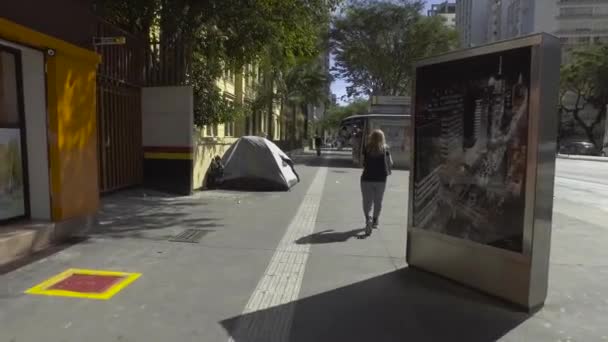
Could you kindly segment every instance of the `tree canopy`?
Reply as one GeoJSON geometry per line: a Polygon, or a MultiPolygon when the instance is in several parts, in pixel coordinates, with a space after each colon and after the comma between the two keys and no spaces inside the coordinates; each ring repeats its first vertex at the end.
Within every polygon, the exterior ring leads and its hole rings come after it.
{"type": "MultiPolygon", "coordinates": [[[[247,64],[272,57],[267,65],[278,70],[267,75],[276,78],[282,77],[302,57],[310,57],[319,54],[319,39],[324,27],[328,25],[331,11],[340,0],[268,0],[252,1],[230,0],[95,0],[98,13],[110,22],[158,43],[161,47],[158,51],[172,53],[179,49],[185,60],[171,65],[158,66],[163,68],[172,67],[172,72],[180,74],[187,84],[192,85],[195,91],[195,114],[197,124],[222,123],[218,120],[229,120],[232,106],[227,103],[217,88],[215,82],[226,69],[241,70],[247,64]]],[[[168,58],[169,63],[173,64],[174,59],[168,58]]]]}
{"type": "Polygon", "coordinates": [[[334,72],[336,76],[345,80],[351,84],[347,89],[347,96],[374,95],[386,95],[393,96],[406,95],[410,92],[411,82],[413,78],[413,63],[418,59],[444,52],[456,46],[457,40],[456,32],[444,24],[445,19],[438,16],[431,17],[421,16],[424,1],[386,1],[355,1],[350,3],[334,21],[331,33],[331,39],[335,61],[334,72]]]}
{"type": "Polygon", "coordinates": [[[369,105],[368,101],[364,99],[356,99],[346,105],[334,105],[328,108],[325,116],[319,125],[321,129],[328,130],[333,130],[339,128],[342,120],[350,116],[359,114],[363,114],[367,113],[369,105]]]}
{"type": "Polygon", "coordinates": [[[563,112],[571,114],[576,122],[583,130],[589,141],[599,146],[595,133],[597,127],[606,118],[606,107],[608,104],[608,45],[597,45],[583,48],[572,52],[572,58],[570,62],[562,67],[561,76],[560,108],[563,112]],[[586,109],[594,110],[595,114],[591,120],[585,120],[581,114],[586,109]]]}

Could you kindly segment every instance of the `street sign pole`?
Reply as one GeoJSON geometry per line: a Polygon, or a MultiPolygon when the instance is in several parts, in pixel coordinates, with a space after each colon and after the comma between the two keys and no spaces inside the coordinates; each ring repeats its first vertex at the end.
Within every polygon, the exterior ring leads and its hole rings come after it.
{"type": "Polygon", "coordinates": [[[120,37],[94,37],[93,40],[93,44],[94,46],[113,45],[125,45],[126,43],[126,37],[122,36],[118,36],[120,37]]]}

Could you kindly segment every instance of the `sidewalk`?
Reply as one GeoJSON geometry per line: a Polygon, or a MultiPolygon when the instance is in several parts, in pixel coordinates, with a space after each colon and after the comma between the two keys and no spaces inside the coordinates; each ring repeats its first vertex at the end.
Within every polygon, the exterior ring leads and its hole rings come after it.
{"type": "Polygon", "coordinates": [[[347,152],[325,151],[326,159],[319,159],[308,153],[297,155],[297,167],[303,182],[284,193],[243,193],[219,191],[202,192],[186,198],[175,198],[139,191],[121,193],[105,199],[100,219],[101,225],[87,240],[0,277],[0,341],[29,342],[45,341],[94,342],[123,341],[237,341],[495,341],[608,341],[608,300],[604,297],[608,290],[608,227],[597,222],[608,221],[608,211],[594,207],[594,217],[587,221],[574,213],[582,209],[569,197],[574,190],[556,191],[550,294],[545,308],[532,317],[506,306],[500,302],[436,277],[404,268],[408,172],[398,170],[390,177],[380,229],[366,239],[357,238],[362,232],[359,184],[360,170],[352,168],[347,152]],[[142,273],[141,277],[107,301],[73,298],[24,295],[25,290],[69,268],[95,269],[142,273]],[[167,240],[187,228],[207,230],[200,243],[180,243],[167,240]]]}

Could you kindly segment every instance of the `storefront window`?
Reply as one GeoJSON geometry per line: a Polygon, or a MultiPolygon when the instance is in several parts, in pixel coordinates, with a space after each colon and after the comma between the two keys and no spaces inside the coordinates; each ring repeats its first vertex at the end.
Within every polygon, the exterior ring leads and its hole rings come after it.
{"type": "Polygon", "coordinates": [[[26,215],[23,158],[21,120],[19,100],[19,93],[17,78],[18,72],[17,55],[5,50],[0,45],[0,221],[23,216],[26,215]]]}

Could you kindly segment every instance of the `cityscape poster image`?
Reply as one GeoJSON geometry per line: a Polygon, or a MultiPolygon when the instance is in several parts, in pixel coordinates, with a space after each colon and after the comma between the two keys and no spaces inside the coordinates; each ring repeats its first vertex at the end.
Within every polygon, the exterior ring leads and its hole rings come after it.
{"type": "Polygon", "coordinates": [[[426,230],[518,252],[522,251],[523,232],[524,228],[525,184],[528,126],[528,113],[531,61],[531,48],[528,47],[422,67],[417,70],[414,131],[415,137],[414,200],[413,223],[416,228],[426,230]]]}

